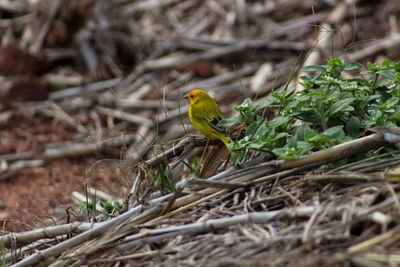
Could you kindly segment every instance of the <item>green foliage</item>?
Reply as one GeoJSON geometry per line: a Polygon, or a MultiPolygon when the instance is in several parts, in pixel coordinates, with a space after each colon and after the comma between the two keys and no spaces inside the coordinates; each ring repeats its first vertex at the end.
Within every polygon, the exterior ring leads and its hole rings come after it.
{"type": "Polygon", "coordinates": [[[193,161],[191,165],[190,165],[184,161],[182,161],[187,168],[188,168],[189,172],[190,172],[188,177],[186,178],[188,179],[195,178],[200,176],[202,170],[202,166],[200,162],[195,158],[193,158],[193,161]]]}
{"type": "Polygon", "coordinates": [[[84,212],[88,212],[90,216],[91,216],[95,217],[97,214],[96,205],[97,205],[99,200],[95,197],[93,199],[89,199],[89,201],[86,201],[82,202],[81,206],[81,210],[84,212]]]}
{"type": "Polygon", "coordinates": [[[158,171],[156,180],[155,181],[155,186],[157,186],[163,196],[164,195],[174,192],[176,190],[175,185],[171,178],[172,177],[171,172],[172,171],[168,168],[168,164],[164,163],[166,164],[161,163],[158,171]]]}
{"type": "Polygon", "coordinates": [[[253,101],[249,98],[246,98],[242,104],[236,107],[235,106],[235,110],[239,112],[238,116],[232,119],[224,119],[219,122],[218,126],[229,127],[238,123],[242,125],[247,124],[249,124],[253,122],[257,112],[261,109],[265,107],[269,104],[272,104],[270,103],[265,103],[262,105],[254,105],[253,101]]]}
{"type": "Polygon", "coordinates": [[[105,202],[100,202],[100,206],[104,209],[103,215],[107,217],[113,216],[121,214],[124,208],[124,204],[122,202],[116,201],[109,201],[105,202]]]}
{"type": "Polygon", "coordinates": [[[4,242],[1,242],[1,251],[2,257],[1,255],[2,259],[2,266],[7,266],[6,255],[6,251],[5,247],[4,242]]]}
{"type": "Polygon", "coordinates": [[[96,208],[97,204],[98,204],[103,208],[103,212],[101,214],[103,215],[103,219],[107,219],[111,217],[111,216],[115,216],[121,214],[124,208],[124,204],[120,202],[116,201],[103,201],[93,196],[93,198],[91,198],[87,203],[86,201],[81,204],[81,208],[82,212],[87,210],[91,216],[95,217],[100,214],[99,213],[96,208]]]}
{"type": "Polygon", "coordinates": [[[391,63],[387,59],[380,65],[373,63],[367,64],[367,70],[363,71],[356,78],[344,79],[342,73],[346,71],[352,71],[353,75],[356,70],[362,68],[361,64],[354,62],[345,63],[339,59],[335,58],[329,60],[327,65],[318,65],[306,66],[301,70],[308,75],[301,77],[304,90],[293,94],[294,88],[289,88],[271,93],[263,104],[255,105],[252,100],[247,99],[239,106],[235,108],[240,114],[235,118],[223,120],[220,124],[228,126],[238,123],[247,127],[244,138],[229,144],[235,155],[234,164],[245,163],[248,150],[271,151],[283,158],[292,158],[300,156],[312,151],[323,149],[362,136],[367,128],[382,126],[397,126],[400,122],[399,94],[400,90],[400,63],[391,63]],[[274,112],[275,118],[269,122],[264,118],[265,108],[270,105],[277,106],[274,112]]]}

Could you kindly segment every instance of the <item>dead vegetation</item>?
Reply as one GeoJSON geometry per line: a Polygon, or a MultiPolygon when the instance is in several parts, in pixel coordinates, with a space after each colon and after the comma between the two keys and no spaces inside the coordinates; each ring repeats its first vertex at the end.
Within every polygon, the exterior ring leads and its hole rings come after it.
{"type": "Polygon", "coordinates": [[[388,145],[384,130],[345,144],[289,161],[258,157],[238,169],[230,167],[208,179],[186,179],[190,172],[182,161],[189,162],[202,151],[205,140],[187,136],[192,130],[186,115],[188,104],[181,97],[191,90],[199,88],[211,91],[227,117],[233,116],[232,110],[248,96],[261,102],[271,91],[290,84],[301,90],[298,71],[303,65],[322,64],[330,57],[340,57],[347,61],[378,62],[385,58],[399,61],[398,1],[298,1],[294,0],[258,1],[169,0],[153,1],[83,1],[43,0],[35,4],[30,1],[0,1],[2,48],[0,58],[1,128],[0,150],[2,191],[28,168],[48,168],[65,159],[90,165],[88,172],[100,164],[109,171],[102,176],[118,176],[118,182],[108,181],[110,195],[102,194],[92,177],[75,177],[86,186],[74,193],[74,199],[91,196],[86,191],[98,191],[98,197],[107,200],[125,199],[126,212],[104,221],[73,209],[68,216],[54,216],[52,221],[25,232],[10,232],[6,223],[0,238],[4,262],[18,266],[29,266],[44,261],[53,266],[89,265],[110,266],[118,264],[174,266],[191,265],[219,266],[224,265],[300,265],[304,266],[349,264],[386,266],[399,264],[398,240],[399,236],[398,159],[388,154],[336,168],[328,168],[326,164],[388,145]],[[160,196],[153,182],[162,162],[172,168],[172,179],[178,183],[176,192],[160,196]],[[25,132],[37,123],[42,124],[39,132],[25,132]]]}

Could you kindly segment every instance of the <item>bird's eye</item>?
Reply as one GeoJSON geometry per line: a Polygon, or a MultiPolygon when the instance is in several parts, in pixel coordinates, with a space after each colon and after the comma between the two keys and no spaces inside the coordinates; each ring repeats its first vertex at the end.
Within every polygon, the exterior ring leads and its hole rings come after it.
{"type": "Polygon", "coordinates": [[[191,98],[193,98],[193,95],[190,95],[191,98]]]}

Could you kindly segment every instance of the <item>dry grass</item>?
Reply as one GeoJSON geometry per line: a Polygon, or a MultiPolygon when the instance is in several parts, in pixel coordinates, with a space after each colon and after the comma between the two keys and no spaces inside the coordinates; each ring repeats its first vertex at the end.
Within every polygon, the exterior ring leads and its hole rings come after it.
{"type": "MultiPolygon", "coordinates": [[[[194,88],[206,89],[213,93],[227,117],[232,116],[232,109],[247,96],[261,101],[274,89],[286,84],[297,84],[299,68],[304,64],[322,64],[330,57],[340,57],[346,60],[378,62],[387,57],[398,62],[398,17],[400,8],[396,1],[377,2],[361,1],[200,1],[196,0],[126,1],[43,1],[31,7],[17,1],[3,2],[0,7],[8,17],[0,20],[3,47],[10,43],[38,57],[30,60],[32,68],[11,67],[14,62],[0,60],[3,90],[14,79],[3,71],[16,69],[16,76],[27,72],[47,83],[55,85],[61,90],[46,93],[42,102],[25,102],[39,99],[12,98],[15,93],[2,98],[4,108],[18,109],[28,114],[44,114],[63,124],[75,127],[76,132],[71,142],[47,145],[35,152],[0,156],[8,163],[23,162],[22,168],[30,167],[38,159],[46,161],[68,157],[74,158],[102,153],[103,157],[120,162],[121,178],[126,180],[126,202],[129,211],[104,222],[88,223],[80,221],[31,231],[1,236],[4,259],[19,266],[33,265],[46,260],[53,266],[73,266],[88,265],[113,266],[118,264],[171,266],[278,265],[282,266],[349,265],[383,266],[400,264],[398,244],[400,219],[399,212],[399,160],[389,154],[333,169],[325,164],[389,145],[379,133],[292,161],[274,160],[256,157],[241,169],[229,168],[207,179],[186,179],[190,173],[181,160],[191,162],[206,141],[198,138],[182,138],[192,129],[186,116],[188,105],[180,97],[194,88]],[[181,181],[176,192],[162,197],[156,196],[153,179],[161,162],[168,162],[174,181],[181,181]],[[35,65],[45,59],[45,71],[35,65]]],[[[14,170],[5,168],[0,179],[10,179],[14,170]]]]}

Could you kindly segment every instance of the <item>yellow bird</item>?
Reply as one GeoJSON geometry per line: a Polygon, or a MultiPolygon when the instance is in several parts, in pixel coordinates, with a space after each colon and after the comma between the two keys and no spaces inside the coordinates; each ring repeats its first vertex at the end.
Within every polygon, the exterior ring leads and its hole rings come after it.
{"type": "Polygon", "coordinates": [[[224,128],[217,126],[217,125],[223,118],[222,112],[217,104],[211,97],[208,93],[202,90],[193,90],[184,96],[190,101],[190,107],[188,113],[190,119],[192,123],[199,132],[209,139],[220,139],[228,148],[227,144],[232,141],[230,137],[226,136],[226,132],[224,128]]]}

